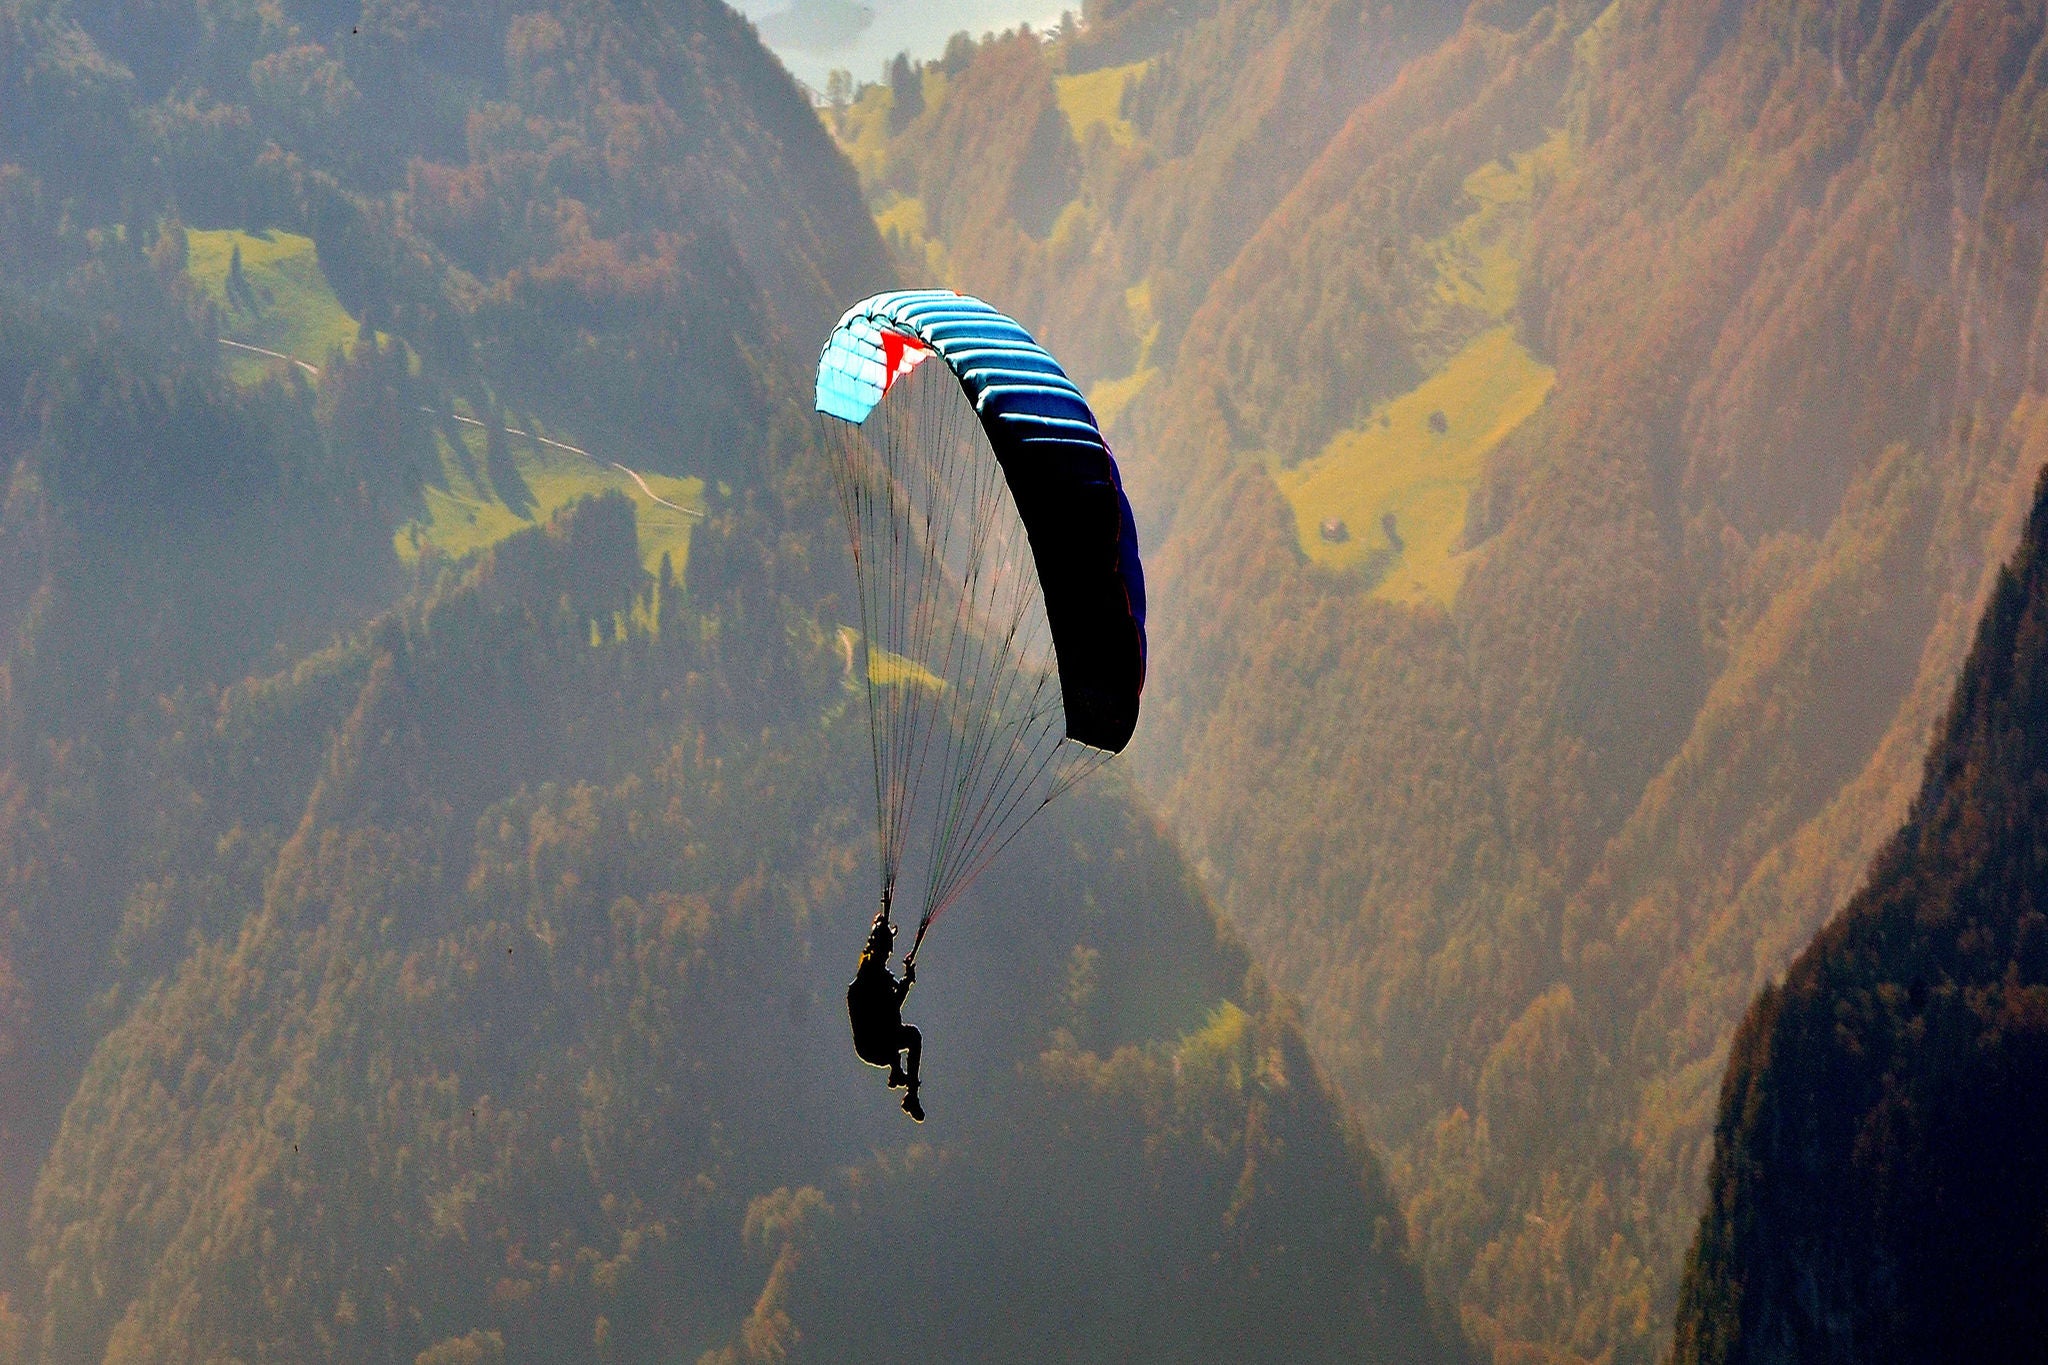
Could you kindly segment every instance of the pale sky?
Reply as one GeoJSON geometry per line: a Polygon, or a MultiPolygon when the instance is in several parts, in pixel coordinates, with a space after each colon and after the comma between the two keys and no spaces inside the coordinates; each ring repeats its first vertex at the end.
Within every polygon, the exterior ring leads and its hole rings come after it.
{"type": "MultiPolygon", "coordinates": [[[[854,26],[848,9],[857,2],[873,13],[873,19],[849,41],[832,47],[812,38],[792,42],[782,36],[771,22],[762,36],[793,74],[820,91],[831,68],[849,69],[857,83],[880,79],[884,63],[904,49],[917,59],[937,57],[951,34],[964,29],[974,35],[1015,27],[1021,20],[1037,28],[1054,24],[1063,8],[1079,14],[1082,0],[728,0],[757,23],[793,9],[833,17],[843,29],[854,26]]],[[[808,31],[830,31],[830,20],[808,31]]]]}

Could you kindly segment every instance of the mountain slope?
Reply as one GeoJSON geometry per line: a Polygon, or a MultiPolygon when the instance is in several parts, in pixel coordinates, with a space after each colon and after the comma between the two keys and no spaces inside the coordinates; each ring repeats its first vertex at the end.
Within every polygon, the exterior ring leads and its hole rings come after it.
{"type": "Polygon", "coordinates": [[[2048,1176],[2037,1137],[2048,1117],[2039,1080],[2048,1073],[2048,871],[2040,849],[2048,736],[2048,488],[2045,480],[2015,560],[1999,578],[1907,821],[1874,861],[1869,881],[1743,1020],[1724,1082],[1709,1195],[1680,1298],[1676,1361],[2022,1358],[2048,1329],[2037,1288],[2048,1269],[2048,1176]]]}
{"type": "Polygon", "coordinates": [[[1242,0],[1230,4],[1102,6],[1086,29],[1049,44],[1026,32],[970,48],[923,75],[916,112],[904,117],[890,88],[873,87],[855,109],[836,115],[840,138],[853,154],[880,222],[907,228],[906,272],[990,297],[1034,329],[1059,338],[1062,361],[1085,386],[1122,379],[1142,386],[1156,362],[1171,355],[1211,276],[1225,266],[1361,100],[1386,84],[1403,61],[1426,50],[1454,25],[1460,6],[1435,0],[1369,5],[1350,0],[1289,4],[1242,0]],[[1075,80],[1115,78],[1100,96],[1116,119],[1075,119],[1060,98],[1075,80]],[[1041,172],[1022,181],[989,185],[1033,157],[1041,172]]]}
{"type": "Polygon", "coordinates": [[[707,531],[689,577],[723,629],[708,640],[680,593],[646,582],[637,563],[630,505],[615,497],[508,540],[467,574],[289,674],[236,687],[186,762],[203,771],[233,752],[228,778],[297,739],[308,709],[329,717],[325,756],[234,932],[200,944],[104,1038],[83,1077],[39,1181],[33,1217],[44,1348],[50,1359],[199,1360],[223,1353],[400,1358],[481,1332],[513,1359],[694,1354],[735,1335],[748,1357],[802,1341],[821,1358],[890,1358],[914,1323],[936,1348],[1043,1349],[1104,1360],[1171,1336],[1273,1359],[1358,1352],[1393,1361],[1437,1356],[1394,1209],[1315,1075],[1292,1024],[1245,973],[1168,848],[1111,793],[1053,815],[1018,854],[1032,885],[991,878],[931,944],[912,1013],[927,1030],[928,1147],[911,1147],[880,1078],[849,1056],[838,999],[871,885],[858,809],[866,726],[829,634],[763,635],[738,628],[764,610],[801,629],[730,526],[707,531]],[[860,1189],[822,1229],[762,1228],[840,1164],[860,1189]],[[772,1265],[759,1302],[740,1236],[806,1238],[802,1266],[772,1265]],[[902,1316],[843,1313],[874,1275],[912,1287],[902,1316]],[[1065,1215],[1041,1233],[1002,1213],[1018,1201],[1065,1215]],[[1275,1294],[1308,1295],[1316,1310],[1267,1325],[1275,1294]],[[593,648],[592,619],[654,620],[593,648]]]}
{"type": "MultiPolygon", "coordinates": [[[[1213,464],[1158,473],[1181,497],[1164,563],[1198,565],[1158,638],[1166,678],[1200,680],[1220,640],[1223,689],[1168,698],[1153,779],[1262,959],[1311,1003],[1312,1032],[1380,1133],[1413,1161],[1411,1217],[1482,1339],[1534,1338],[1577,1354],[1654,1351],[1703,1167],[1711,1078],[1743,997],[1817,924],[1902,808],[1914,749],[1958,660],[1970,613],[2043,453],[2019,343],[2038,274],[2004,198],[2039,175],[2028,80],[1991,84],[1980,13],[1841,34],[1843,66],[1893,74],[1858,87],[1831,79],[1827,46],[1788,46],[1775,6],[1728,8],[1720,30],[1703,10],[1625,5],[1571,37],[1575,73],[1555,88],[1570,158],[1530,229],[1522,327],[1558,374],[1549,405],[1501,445],[1470,500],[1466,580],[1447,621],[1403,621],[1311,571],[1283,570],[1296,529],[1213,464]],[[1217,540],[1268,536],[1273,591],[1213,569],[1217,540]],[[1985,167],[1984,197],[1927,203],[1953,163],[1985,167]],[[1304,691],[1318,700],[1294,723],[1249,729],[1242,716],[1304,691]],[[1990,342],[1951,361],[1931,339],[1954,326],[1990,342]],[[1956,249],[1919,245],[1936,221],[1956,249]]],[[[1180,360],[1194,387],[1231,397],[1132,417],[1136,458],[1259,445],[1262,413],[1331,423],[1357,419],[1314,400],[1237,401],[1261,371],[1236,361],[1300,318],[1278,315],[1241,343],[1180,360]]],[[[1248,250],[1211,307],[1240,330],[1280,291],[1248,250]]],[[[1326,239],[1371,267],[1370,228],[1287,220],[1293,261],[1326,239]]],[[[1492,68],[1504,90],[1540,71],[1540,27],[1492,68]]],[[[1332,160],[1318,169],[1384,185],[1396,166],[1332,160]]],[[[1368,358],[1351,393],[1402,382],[1368,358]]],[[[1315,386],[1311,364],[1274,374],[1315,386]]]]}
{"type": "Polygon", "coordinates": [[[531,522],[534,499],[483,422],[560,433],[606,460],[757,480],[778,410],[767,395],[798,386],[790,349],[886,267],[849,176],[786,78],[723,6],[568,6],[553,15],[422,7],[360,15],[316,5],[280,7],[249,22],[214,5],[160,8],[23,0],[0,7],[0,341],[7,498],[5,845],[12,894],[0,952],[14,967],[15,1063],[34,1083],[10,1088],[0,1265],[16,1269],[27,1185],[90,1045],[152,975],[176,963],[189,927],[222,934],[235,914],[206,883],[168,888],[153,862],[166,844],[226,837],[236,820],[195,819],[161,755],[181,742],[177,708],[301,656],[439,567],[398,562],[392,534],[454,488],[482,487],[502,533],[531,522]],[[239,298],[216,297],[201,258],[226,225],[308,240],[299,296],[278,297],[261,261],[230,259],[239,298]],[[308,335],[353,337],[351,347],[269,365],[215,338],[275,347],[264,317],[295,317],[317,304],[325,322],[308,335]],[[165,901],[143,946],[119,935],[136,897],[165,901]],[[427,191],[456,182],[467,219],[427,191]]]}
{"type": "MultiPolygon", "coordinates": [[[[1135,393],[1099,387],[1156,564],[1155,678],[1136,766],[1263,965],[1304,1000],[1310,1037],[1392,1162],[1431,1281],[1501,1359],[1647,1359],[1662,1349],[1711,1151],[1713,1090],[1741,1010],[1850,891],[1909,803],[1919,759],[2048,447],[2041,419],[2040,11],[2021,2],[1816,8],[1765,0],[1471,6],[1456,33],[1358,101],[1212,278],[1201,280],[1135,393]],[[1511,369],[1541,401],[1509,404],[1480,380],[1511,369]]],[[[1091,355],[1090,320],[1043,319],[1046,344],[1091,355]]],[[[975,279],[971,243],[945,241],[946,260],[975,279]]],[[[1219,6],[1219,31],[1257,7],[1219,6]]]]}

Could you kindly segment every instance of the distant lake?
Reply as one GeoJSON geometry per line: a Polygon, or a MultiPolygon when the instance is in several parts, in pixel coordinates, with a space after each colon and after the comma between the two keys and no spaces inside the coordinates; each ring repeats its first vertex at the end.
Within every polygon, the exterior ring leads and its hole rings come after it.
{"type": "Polygon", "coordinates": [[[964,30],[979,38],[982,33],[1013,28],[1022,21],[1038,28],[1054,25],[1063,8],[1080,15],[1080,0],[897,0],[732,0],[735,7],[755,21],[763,39],[795,76],[821,92],[831,69],[846,68],[858,83],[881,79],[884,66],[898,51],[908,51],[914,60],[938,57],[951,33],[964,30]]]}

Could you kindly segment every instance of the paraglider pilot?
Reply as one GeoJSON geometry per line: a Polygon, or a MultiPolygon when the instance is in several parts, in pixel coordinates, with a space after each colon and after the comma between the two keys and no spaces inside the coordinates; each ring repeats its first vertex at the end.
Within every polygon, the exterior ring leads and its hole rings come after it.
{"type": "Polygon", "coordinates": [[[893,950],[895,933],[886,901],[872,924],[853,979],[848,988],[847,999],[856,1053],[865,1063],[889,1069],[888,1087],[907,1089],[901,1108],[920,1124],[925,1118],[918,1091],[918,1068],[922,1040],[919,1031],[901,1020],[901,1006],[915,978],[914,962],[907,960],[900,982],[890,971],[887,962],[893,950]],[[907,1067],[899,1064],[901,1055],[907,1052],[907,1067]]]}

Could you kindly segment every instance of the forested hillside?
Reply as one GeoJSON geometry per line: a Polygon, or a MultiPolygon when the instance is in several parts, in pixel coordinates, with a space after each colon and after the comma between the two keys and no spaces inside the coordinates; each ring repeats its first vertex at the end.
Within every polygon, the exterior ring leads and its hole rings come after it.
{"type": "Polygon", "coordinates": [[[1462,5],[1448,0],[1164,4],[1149,0],[1087,5],[1090,23],[1051,46],[1027,29],[978,46],[960,35],[944,60],[864,91],[859,103],[831,114],[838,135],[867,186],[878,222],[910,272],[937,271],[960,288],[1002,298],[1026,325],[1058,339],[1061,361],[1092,381],[1130,375],[1171,354],[1205,290],[1350,113],[1359,92],[1387,84],[1401,64],[1452,30],[1462,5]]]}
{"type": "Polygon", "coordinates": [[[839,640],[849,566],[806,413],[816,342],[843,303],[894,278],[846,163],[745,23],[718,4],[495,7],[12,2],[0,22],[0,744],[0,1360],[899,1359],[904,1351],[977,1356],[1446,1359],[1386,1183],[1277,999],[1125,783],[1109,773],[1030,833],[929,944],[910,1013],[926,1030],[928,1126],[914,1130],[847,1045],[840,997],[873,897],[867,729],[839,640]]]}
{"type": "MultiPolygon", "coordinates": [[[[1765,0],[1474,3],[1457,22],[1393,6],[1349,11],[1404,62],[1388,79],[1349,69],[1322,87],[1303,69],[1265,90],[1328,91],[1344,115],[1307,127],[1272,199],[1213,148],[1252,146],[1263,125],[1230,77],[1197,61],[1278,11],[1228,0],[1114,49],[1130,73],[1111,122],[1086,100],[1091,48],[1147,6],[1108,6],[1082,33],[1030,44],[1078,151],[1040,248],[929,210],[932,189],[976,174],[885,135],[898,92],[879,85],[830,119],[899,255],[1037,314],[1048,346],[1076,360],[1129,472],[1161,599],[1138,770],[1266,969],[1303,999],[1312,1042],[1392,1162],[1429,1280],[1499,1360],[1651,1359],[1664,1348],[1708,1170],[1714,1092],[1741,1010],[1843,901],[1900,818],[1996,565],[2012,547],[2048,444],[2042,417],[2042,12],[2017,0],[1819,7],[1765,0]],[[1161,183],[1193,195],[1210,167],[1246,189],[1242,228],[1171,248],[1201,266],[1178,282],[1091,219],[1141,220],[1110,186],[1161,183]],[[1147,92],[1189,79],[1175,124],[1147,92]]],[[[1004,120],[1025,91],[1015,38],[924,70],[913,128],[959,127],[943,146],[996,147],[1007,123],[964,102],[981,80],[1008,79],[1004,120]]]]}
{"type": "Polygon", "coordinates": [[[1874,861],[1868,883],[1743,1020],[1722,1094],[1710,1191],[1680,1302],[1676,1362],[2022,1359],[2038,1351],[2048,1320],[2039,1287],[2048,1271],[2048,1165],[2040,1140],[2048,1108],[2039,1080],[2048,1066],[2048,882],[2039,832],[2048,820],[2040,777],[2048,768],[2048,481],[2044,481],[2016,560],[1999,578],[1907,821],[1874,861]]]}
{"type": "Polygon", "coordinates": [[[1302,1345],[1404,1361],[1432,1351],[1395,1211],[1316,1080],[1298,1036],[1216,932],[1170,846],[1108,792],[1050,819],[1020,856],[1041,872],[1024,885],[995,881],[926,956],[930,1143],[909,1144],[879,1079],[849,1058],[839,994],[868,893],[867,834],[854,815],[867,734],[836,649],[782,592],[793,579],[738,522],[702,533],[690,601],[641,574],[628,504],[612,497],[503,542],[472,569],[276,676],[239,683],[187,721],[186,747],[162,762],[189,775],[192,814],[228,828],[229,856],[169,847],[164,877],[132,898],[124,939],[178,928],[185,948],[95,1047],[40,1176],[30,1223],[43,1294],[26,1304],[48,1359],[199,1360],[226,1353],[398,1359],[483,1338],[518,1359],[674,1357],[727,1347],[735,1359],[891,1359],[917,1333],[932,1349],[1121,1357],[1132,1343],[1284,1359],[1302,1345]],[[206,901],[221,930],[170,924],[177,882],[240,870],[243,901],[206,901]],[[296,762],[304,810],[280,824],[244,808],[258,772],[296,762]]]}

